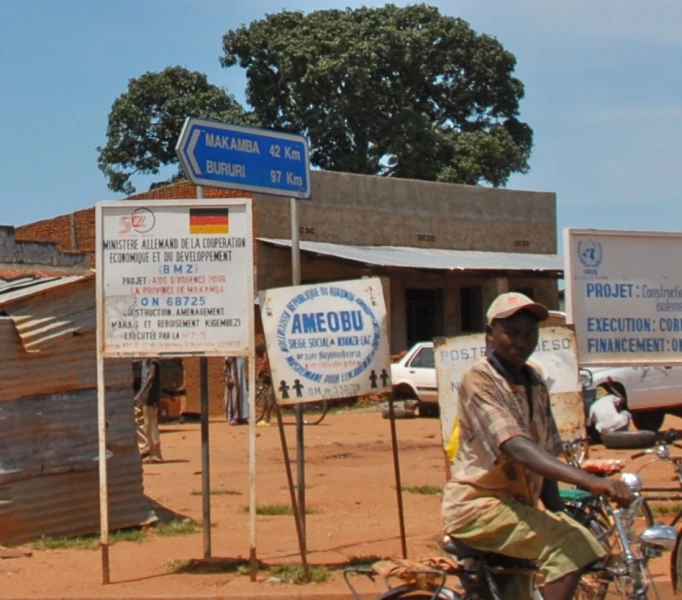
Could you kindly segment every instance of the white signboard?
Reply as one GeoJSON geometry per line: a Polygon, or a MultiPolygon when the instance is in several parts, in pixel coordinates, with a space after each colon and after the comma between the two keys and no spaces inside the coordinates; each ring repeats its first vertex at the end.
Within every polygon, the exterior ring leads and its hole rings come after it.
{"type": "Polygon", "coordinates": [[[652,365],[682,364],[682,268],[678,262],[682,252],[682,234],[650,232],[579,230],[567,229],[565,233],[566,289],[568,321],[574,323],[581,365],[647,364],[652,365]]]}
{"type": "Polygon", "coordinates": [[[278,403],[285,405],[331,398],[338,398],[390,391],[390,356],[386,322],[386,309],[380,278],[365,279],[271,289],[261,293],[261,313],[275,392],[278,403]]]}
{"type": "MultiPolygon", "coordinates": [[[[563,439],[571,440],[585,437],[584,410],[575,337],[571,329],[564,327],[541,327],[538,346],[528,362],[543,378],[549,390],[553,413],[563,439]]],[[[443,444],[445,448],[451,435],[457,411],[458,392],[462,375],[474,362],[485,355],[485,333],[450,338],[435,338],[434,343],[436,368],[443,444]]]]}
{"type": "Polygon", "coordinates": [[[208,356],[247,355],[251,350],[254,302],[252,214],[250,199],[121,201],[98,203],[96,207],[96,241],[98,310],[103,356],[126,356],[195,355],[208,356]]]}

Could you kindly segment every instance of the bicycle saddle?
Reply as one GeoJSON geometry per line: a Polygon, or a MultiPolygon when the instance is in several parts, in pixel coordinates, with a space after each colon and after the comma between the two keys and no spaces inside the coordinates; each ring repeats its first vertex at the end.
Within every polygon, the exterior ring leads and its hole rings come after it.
{"type": "Polygon", "coordinates": [[[475,549],[460,541],[446,535],[443,540],[442,547],[445,552],[459,558],[473,558],[485,556],[487,553],[475,549]]]}
{"type": "Polygon", "coordinates": [[[486,559],[491,566],[497,566],[511,568],[518,568],[531,569],[535,568],[535,564],[531,561],[514,558],[495,553],[480,551],[469,546],[465,543],[449,536],[445,536],[441,545],[442,549],[447,553],[460,559],[486,559]]]}

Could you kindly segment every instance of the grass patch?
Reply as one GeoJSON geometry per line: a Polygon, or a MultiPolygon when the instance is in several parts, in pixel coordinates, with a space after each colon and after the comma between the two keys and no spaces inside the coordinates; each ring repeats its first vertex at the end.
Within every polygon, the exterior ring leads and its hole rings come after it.
{"type": "Polygon", "coordinates": [[[200,526],[194,521],[190,519],[174,519],[164,523],[157,524],[154,529],[157,534],[163,536],[174,536],[189,535],[197,532],[200,526]]]}
{"type": "MultiPolygon", "coordinates": [[[[223,496],[230,495],[234,496],[243,495],[241,492],[234,490],[211,490],[209,495],[214,496],[223,496]]],[[[193,491],[190,495],[197,496],[202,496],[202,491],[193,491]]]]}
{"type": "MultiPolygon", "coordinates": [[[[95,550],[99,548],[100,544],[100,535],[87,535],[89,536],[71,537],[64,537],[56,538],[43,536],[31,545],[37,551],[66,549],[95,550]]],[[[132,528],[111,532],[109,536],[109,546],[122,542],[141,542],[147,537],[144,529],[132,528]]]]}
{"type": "MultiPolygon", "coordinates": [[[[287,504],[273,504],[269,505],[258,505],[256,508],[256,514],[262,516],[282,516],[284,515],[293,516],[293,508],[287,504]]],[[[306,508],[306,515],[316,514],[316,511],[306,508]]],[[[249,513],[249,506],[244,506],[243,511],[249,513]]]]}
{"type": "Polygon", "coordinates": [[[659,516],[671,514],[676,514],[682,510],[682,502],[663,502],[661,503],[649,503],[649,506],[653,515],[657,515],[659,516]]]}
{"type": "Polygon", "coordinates": [[[307,578],[306,578],[302,564],[287,564],[274,566],[269,569],[270,574],[285,583],[297,584],[298,585],[309,583],[324,583],[329,579],[330,574],[326,568],[322,566],[313,566],[309,565],[307,578]]]}
{"type": "Polygon", "coordinates": [[[72,537],[66,537],[56,538],[43,536],[32,544],[33,548],[38,551],[67,549],[90,550],[97,550],[99,543],[99,538],[94,536],[72,537]]]}
{"type": "Polygon", "coordinates": [[[422,495],[433,496],[442,494],[442,490],[440,487],[425,485],[423,486],[402,487],[402,492],[422,495]]]}

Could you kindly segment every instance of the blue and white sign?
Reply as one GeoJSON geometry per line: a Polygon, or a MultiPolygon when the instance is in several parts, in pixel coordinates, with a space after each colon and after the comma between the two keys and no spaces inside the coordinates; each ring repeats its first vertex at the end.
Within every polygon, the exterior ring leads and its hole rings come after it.
{"type": "Polygon", "coordinates": [[[261,312],[276,398],[283,405],[391,391],[390,355],[387,331],[387,316],[381,281],[377,278],[271,289],[261,294],[261,312]]]}
{"type": "Polygon", "coordinates": [[[581,365],[682,365],[682,271],[678,259],[682,254],[682,234],[659,232],[580,230],[567,229],[565,233],[565,275],[568,321],[574,325],[578,343],[578,351],[581,365]]]}
{"type": "Polygon", "coordinates": [[[258,129],[190,117],[186,121],[176,147],[176,151],[188,179],[195,185],[233,189],[305,199],[311,196],[308,143],[304,137],[270,130],[258,129]]]}

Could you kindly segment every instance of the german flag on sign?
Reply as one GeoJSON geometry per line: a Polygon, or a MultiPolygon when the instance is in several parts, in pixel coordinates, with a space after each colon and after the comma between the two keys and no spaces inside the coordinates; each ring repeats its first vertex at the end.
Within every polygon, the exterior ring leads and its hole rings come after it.
{"type": "Polygon", "coordinates": [[[190,208],[189,213],[189,224],[190,234],[229,234],[229,208],[190,208]]]}

